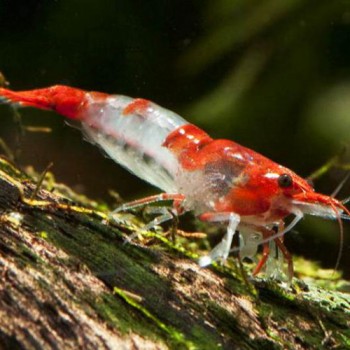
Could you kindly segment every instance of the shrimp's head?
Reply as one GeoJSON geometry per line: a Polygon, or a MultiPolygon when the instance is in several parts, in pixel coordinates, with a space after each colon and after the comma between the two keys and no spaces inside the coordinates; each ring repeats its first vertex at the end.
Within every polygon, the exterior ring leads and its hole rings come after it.
{"type": "Polygon", "coordinates": [[[233,201],[247,203],[251,198],[248,215],[256,215],[260,213],[265,217],[266,222],[277,221],[291,214],[296,214],[300,215],[305,214],[313,215],[331,219],[350,218],[350,213],[343,203],[332,197],[316,192],[310,183],[289,169],[279,165],[274,167],[270,166],[268,171],[261,168],[248,172],[249,176],[247,181],[243,186],[239,186],[234,189],[231,198],[233,201]]]}
{"type": "Polygon", "coordinates": [[[338,200],[332,196],[325,195],[314,191],[313,187],[308,182],[292,172],[286,172],[278,177],[277,181],[283,196],[286,198],[286,202],[288,206],[288,212],[296,215],[295,219],[282,231],[277,236],[281,236],[295,226],[296,223],[306,214],[318,216],[330,219],[337,219],[339,226],[340,242],[339,251],[335,267],[336,270],[339,265],[343,248],[344,234],[342,219],[350,220],[350,213],[349,209],[345,207],[344,202],[338,200]]]}
{"type": "Polygon", "coordinates": [[[332,197],[316,192],[310,183],[289,169],[271,161],[251,151],[245,153],[241,151],[239,160],[234,157],[238,152],[228,159],[210,163],[211,167],[207,166],[212,186],[219,194],[224,193],[215,203],[215,210],[219,212],[235,212],[242,216],[257,218],[265,223],[277,222],[290,214],[307,214],[336,219],[340,217],[346,218],[350,217],[350,212],[341,202],[332,197]]]}
{"type": "Polygon", "coordinates": [[[348,218],[350,214],[349,210],[338,200],[330,196],[316,192],[309,182],[287,169],[286,171],[278,175],[277,180],[277,185],[279,188],[279,193],[284,197],[290,212],[299,212],[305,214],[313,215],[333,219],[348,218]]]}

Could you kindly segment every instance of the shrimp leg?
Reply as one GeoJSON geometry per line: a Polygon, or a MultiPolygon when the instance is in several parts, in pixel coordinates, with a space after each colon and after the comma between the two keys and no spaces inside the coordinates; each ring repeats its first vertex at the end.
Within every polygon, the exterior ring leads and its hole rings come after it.
{"type": "MultiPolygon", "coordinates": [[[[173,210],[168,208],[162,207],[151,207],[152,210],[149,210],[151,214],[160,214],[160,215],[156,217],[151,221],[147,224],[145,226],[141,227],[141,231],[148,231],[160,225],[165,222],[170,220],[174,220],[176,214],[171,211],[173,210]]],[[[125,240],[130,243],[130,242],[134,240],[138,235],[139,234],[135,232],[125,240]]],[[[174,237],[174,234],[171,235],[174,237]]]]}
{"type": "MultiPolygon", "coordinates": [[[[285,246],[281,237],[278,237],[273,239],[277,247],[282,253],[288,265],[288,279],[292,279],[294,273],[292,259],[290,254],[285,246]]],[[[268,258],[270,251],[269,247],[268,242],[263,242],[263,250],[262,257],[253,271],[253,276],[257,275],[265,264],[268,258]]],[[[256,230],[262,233],[264,240],[272,236],[276,235],[275,231],[262,227],[256,227],[256,230]]],[[[278,230],[278,231],[282,231],[284,226],[283,224],[280,224],[278,230]]]]}
{"type": "Polygon", "coordinates": [[[284,257],[287,262],[288,266],[288,276],[289,280],[292,280],[294,274],[294,270],[293,263],[291,255],[282,241],[282,240],[283,239],[279,238],[274,239],[274,240],[277,246],[282,253],[284,257]]]}
{"type": "Polygon", "coordinates": [[[155,217],[155,218],[142,228],[142,230],[148,231],[148,230],[153,228],[156,226],[160,225],[165,222],[170,220],[174,220],[175,217],[177,213],[174,209],[165,207],[148,207],[147,210],[147,214],[151,214],[155,215],[159,214],[160,215],[155,217]]]}
{"type": "Polygon", "coordinates": [[[211,264],[211,263],[220,259],[223,263],[227,258],[230,252],[232,241],[238,225],[240,221],[240,215],[231,212],[229,213],[218,213],[206,213],[201,215],[200,218],[201,220],[211,222],[217,222],[228,221],[227,231],[220,243],[213,248],[209,255],[201,257],[199,260],[199,264],[202,268],[211,264]]]}
{"type": "Polygon", "coordinates": [[[252,274],[255,276],[260,272],[262,268],[265,264],[269,256],[270,252],[269,244],[268,243],[264,243],[263,246],[263,250],[262,257],[259,261],[255,268],[252,274]]]}
{"type": "MultiPolygon", "coordinates": [[[[182,194],[176,194],[162,193],[162,194],[146,197],[141,199],[126,203],[122,205],[108,215],[113,219],[115,215],[120,212],[140,207],[149,204],[157,203],[158,202],[172,200],[173,202],[172,208],[170,209],[163,207],[152,207],[148,210],[152,213],[161,215],[158,216],[142,228],[142,230],[147,231],[167,221],[172,220],[178,215],[180,215],[185,211],[181,205],[185,198],[182,194]]],[[[128,241],[132,241],[135,237],[136,233],[129,237],[128,241]]]]}
{"type": "Polygon", "coordinates": [[[158,202],[171,200],[175,202],[173,203],[174,209],[178,210],[180,207],[181,203],[185,200],[185,196],[181,194],[163,193],[160,194],[147,197],[137,200],[126,203],[120,206],[109,214],[112,216],[117,213],[122,211],[126,211],[132,209],[133,209],[149,204],[157,203],[158,202]]]}

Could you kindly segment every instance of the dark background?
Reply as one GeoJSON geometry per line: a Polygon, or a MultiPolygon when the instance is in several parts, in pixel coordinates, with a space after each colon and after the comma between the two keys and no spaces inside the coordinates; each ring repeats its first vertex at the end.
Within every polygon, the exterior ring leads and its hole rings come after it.
{"type": "MultiPolygon", "coordinates": [[[[38,1],[0,0],[0,69],[10,82],[13,89],[28,89],[60,84],[66,84],[87,89],[147,98],[182,115],[190,121],[202,127],[214,137],[229,138],[247,146],[292,169],[305,177],[350,143],[350,1],[308,0],[215,0],[142,1],[138,0],[64,0],[38,1]]],[[[22,166],[31,164],[40,172],[53,160],[53,169],[58,181],[67,183],[86,195],[112,202],[107,190],[115,188],[126,200],[158,192],[126,172],[102,155],[98,149],[82,141],[79,132],[66,126],[62,118],[52,113],[29,110],[21,110],[25,125],[50,126],[52,133],[26,133],[21,142],[19,162],[22,166]]],[[[334,267],[339,241],[337,223],[309,217],[297,226],[297,233],[288,233],[288,245],[293,253],[308,256],[321,262],[323,267],[334,267]]],[[[0,106],[0,137],[6,141],[12,149],[16,148],[17,127],[7,106],[0,106]]],[[[330,194],[344,176],[344,171],[333,169],[315,183],[317,191],[330,194]]],[[[350,223],[345,223],[347,237],[341,267],[350,277],[350,223]]],[[[346,185],[340,194],[340,198],[350,195],[350,186],[346,185]]],[[[347,152],[343,162],[350,161],[347,152]]]]}

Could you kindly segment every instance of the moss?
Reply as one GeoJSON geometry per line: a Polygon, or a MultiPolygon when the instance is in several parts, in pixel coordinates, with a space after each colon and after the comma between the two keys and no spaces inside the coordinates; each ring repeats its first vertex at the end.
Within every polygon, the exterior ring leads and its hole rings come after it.
{"type": "MultiPolygon", "coordinates": [[[[281,328],[285,328],[288,332],[293,334],[294,339],[299,342],[312,348],[319,348],[326,337],[328,333],[332,334],[332,341],[342,343],[343,341],[337,331],[342,326],[342,334],[350,333],[348,326],[348,319],[344,318],[344,314],[350,313],[349,303],[350,297],[347,295],[318,289],[311,287],[310,291],[300,295],[296,295],[291,298],[285,298],[279,294],[279,307],[276,307],[276,298],[271,295],[268,298],[266,293],[262,293],[264,302],[257,305],[259,312],[259,318],[270,336],[275,333],[271,330],[271,324],[277,324],[281,328]],[[309,329],[300,325],[307,325],[313,322],[316,323],[316,327],[309,329]],[[294,317],[290,317],[291,313],[296,313],[296,308],[300,309],[298,318],[294,317]]],[[[275,287],[273,293],[277,292],[275,287]]]]}
{"type": "Polygon", "coordinates": [[[156,327],[150,327],[148,320],[142,320],[137,312],[133,312],[124,302],[113,295],[104,293],[96,299],[90,299],[89,302],[92,307],[108,324],[122,333],[126,334],[131,331],[146,337],[150,337],[154,339],[164,338],[164,334],[158,331],[156,327]]]}
{"type": "MultiPolygon", "coordinates": [[[[282,305],[278,308],[276,308],[271,305],[267,303],[262,303],[258,305],[259,319],[261,323],[262,323],[267,335],[277,343],[282,344],[284,349],[294,349],[293,343],[281,337],[277,332],[275,328],[277,324],[280,331],[283,330],[285,331],[286,335],[292,334],[294,339],[302,338],[306,334],[305,330],[303,331],[292,322],[291,323],[289,315],[291,311],[290,307],[284,306],[282,305]]],[[[316,340],[309,339],[304,343],[309,344],[314,344],[318,342],[320,337],[316,337],[316,340]]],[[[303,322],[301,317],[298,321],[303,322]]],[[[311,334],[315,335],[318,333],[314,332],[311,334]]],[[[278,333],[283,334],[283,331],[278,333]]]]}
{"type": "Polygon", "coordinates": [[[186,257],[191,259],[196,260],[200,257],[199,256],[198,254],[192,251],[185,248],[183,244],[181,244],[182,239],[177,239],[175,243],[170,240],[165,236],[164,232],[154,232],[148,231],[150,232],[146,232],[142,233],[143,236],[149,238],[153,238],[159,241],[163,246],[167,247],[170,251],[174,251],[186,257]]]}
{"type": "Polygon", "coordinates": [[[36,265],[40,263],[43,263],[43,260],[41,258],[25,245],[24,244],[20,244],[19,247],[19,251],[21,258],[21,263],[32,265],[36,265]]]}
{"type": "Polygon", "coordinates": [[[159,319],[143,306],[132,298],[127,295],[124,291],[116,287],[115,286],[113,293],[117,295],[122,298],[125,302],[133,308],[137,310],[141,313],[158,327],[162,331],[166,333],[171,339],[174,343],[189,349],[193,349],[194,345],[190,341],[186,341],[184,335],[173,328],[168,326],[159,319]]]}
{"type": "MultiPolygon", "coordinates": [[[[177,312],[173,307],[169,307],[168,300],[161,300],[155,291],[160,290],[166,295],[172,292],[169,280],[160,278],[152,272],[152,265],[159,263],[159,254],[152,249],[144,248],[130,244],[123,244],[118,235],[114,235],[115,243],[111,243],[110,232],[107,237],[97,230],[84,227],[72,230],[63,222],[55,220],[59,231],[50,230],[51,220],[42,220],[36,224],[41,225],[40,229],[47,232],[48,240],[65,250],[71,256],[75,256],[84,263],[101,279],[108,285],[119,291],[126,290],[130,292],[142,290],[145,302],[141,305],[131,305],[131,299],[127,299],[121,292],[117,294],[138,312],[131,313],[129,309],[109,296],[105,295],[94,306],[101,316],[112,325],[124,331],[132,330],[141,334],[146,331],[151,334],[150,319],[154,324],[153,331],[157,334],[159,330],[168,334],[162,336],[176,348],[180,345],[188,348],[192,348],[192,341],[201,344],[201,348],[213,348],[220,342],[219,338],[208,333],[206,328],[199,327],[189,330],[186,324],[169,326],[168,323],[178,319],[177,312]],[[150,320],[140,322],[140,313],[150,320]],[[159,319],[155,314],[164,316],[164,321],[159,319]],[[183,328],[184,333],[177,328],[183,328]],[[99,246],[98,252],[94,247],[99,246]],[[149,308],[153,308],[153,313],[149,308]]],[[[95,223],[95,228],[98,228],[98,223],[95,223]]]]}
{"type": "Polygon", "coordinates": [[[45,231],[41,231],[39,234],[40,238],[45,239],[49,238],[48,237],[48,233],[45,231]]]}
{"type": "Polygon", "coordinates": [[[208,332],[207,330],[203,328],[198,326],[194,326],[191,330],[191,337],[197,346],[197,349],[209,350],[220,349],[224,348],[224,342],[219,338],[217,334],[213,334],[212,332],[208,332]]]}
{"type": "Polygon", "coordinates": [[[226,335],[230,337],[233,342],[238,346],[236,347],[243,346],[247,342],[252,343],[247,337],[242,336],[241,331],[241,327],[236,318],[225,309],[219,306],[213,301],[207,300],[207,309],[213,319],[218,320],[223,327],[222,330],[226,335]]]}
{"type": "MultiPolygon", "coordinates": [[[[100,295],[96,300],[90,300],[91,305],[106,322],[120,331],[125,334],[131,331],[153,339],[164,339],[172,349],[218,349],[222,348],[221,339],[215,334],[208,332],[206,328],[198,325],[191,327],[190,332],[185,332],[178,329],[173,326],[170,326],[154,314],[138,300],[129,295],[129,293],[118,288],[114,288],[114,295],[107,294],[100,295]]],[[[162,313],[166,315],[166,310],[162,313]]]]}
{"type": "Polygon", "coordinates": [[[14,165],[7,159],[2,156],[0,156],[0,169],[5,173],[11,177],[12,177],[15,179],[23,181],[25,180],[29,180],[30,178],[23,172],[22,172],[14,165]]]}
{"type": "Polygon", "coordinates": [[[184,335],[172,327],[170,327],[161,321],[148,310],[129,296],[119,288],[114,288],[114,295],[105,293],[96,298],[89,298],[89,302],[91,306],[99,315],[103,319],[111,326],[126,335],[131,331],[150,339],[166,341],[172,348],[177,349],[185,348],[186,349],[193,349],[194,345],[188,340],[186,340],[184,335]]]}
{"type": "Polygon", "coordinates": [[[350,348],[350,337],[343,334],[338,335],[340,336],[345,346],[348,346],[346,347],[350,348]]]}
{"type": "Polygon", "coordinates": [[[255,300],[257,300],[258,296],[258,292],[253,283],[250,282],[249,279],[242,278],[240,279],[235,276],[237,276],[232,270],[230,274],[228,271],[225,280],[225,286],[230,292],[231,293],[235,295],[246,295],[247,293],[255,300]],[[236,282],[239,281],[239,283],[236,282]]]}
{"type": "Polygon", "coordinates": [[[309,292],[303,294],[303,298],[298,302],[303,306],[307,304],[312,308],[322,310],[329,320],[334,324],[336,324],[345,328],[348,328],[349,324],[350,314],[350,295],[344,293],[340,293],[332,291],[324,290],[320,288],[310,286],[309,292]]]}

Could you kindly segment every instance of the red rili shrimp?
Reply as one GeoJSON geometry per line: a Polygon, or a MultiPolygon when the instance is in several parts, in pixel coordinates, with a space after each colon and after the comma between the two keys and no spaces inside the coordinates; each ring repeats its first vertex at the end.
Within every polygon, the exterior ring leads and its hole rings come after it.
{"type": "Polygon", "coordinates": [[[259,244],[263,244],[263,255],[252,274],[257,274],[265,264],[269,256],[269,242],[273,241],[288,262],[288,272],[290,279],[293,274],[293,266],[291,257],[283,243],[283,235],[294,227],[304,214],[308,214],[339,220],[341,235],[343,231],[341,219],[349,219],[350,213],[343,203],[332,197],[315,192],[308,182],[289,169],[276,163],[254,151],[228,140],[214,140],[205,132],[176,114],[145,99],[136,99],[120,95],[112,95],[96,92],[89,92],[65,86],[53,86],[48,88],[16,92],[0,87],[0,98],[20,105],[52,110],[69,118],[80,122],[81,130],[90,141],[102,148],[107,155],[140,178],[164,191],[160,194],[122,205],[117,211],[124,210],[159,201],[173,201],[172,213],[164,211],[146,227],[150,228],[172,218],[174,213],[180,215],[187,211],[193,211],[202,221],[227,223],[227,231],[220,243],[207,255],[198,260],[201,266],[206,266],[215,261],[225,261],[230,253],[232,241],[236,232],[240,231],[240,257],[253,257],[259,244]],[[288,225],[284,226],[284,219],[290,215],[295,216],[288,225]]]}

